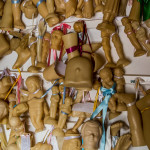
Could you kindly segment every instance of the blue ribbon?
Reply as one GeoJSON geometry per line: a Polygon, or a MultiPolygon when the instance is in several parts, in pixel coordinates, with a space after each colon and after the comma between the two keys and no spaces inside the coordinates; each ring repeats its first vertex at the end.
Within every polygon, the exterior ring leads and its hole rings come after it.
{"type": "Polygon", "coordinates": [[[45,97],[52,88],[54,86],[58,85],[60,83],[57,83],[55,84],[56,81],[58,81],[58,79],[56,79],[51,87],[48,89],[46,91],[40,98],[41,99],[45,97]]]}
{"type": "MultiPolygon", "coordinates": [[[[82,146],[83,144],[83,137],[82,139],[82,146]]],[[[81,149],[84,150],[84,148],[81,149]]]]}
{"type": "Polygon", "coordinates": [[[44,1],[46,0],[39,0],[36,5],[37,7],[44,1]]]}
{"type": "Polygon", "coordinates": [[[63,105],[65,103],[66,91],[66,87],[64,86],[63,99],[63,105]]]}
{"type": "Polygon", "coordinates": [[[38,38],[40,39],[44,39],[42,38],[44,37],[39,35],[38,38]]]}
{"type": "Polygon", "coordinates": [[[13,4],[17,4],[20,3],[20,0],[11,0],[12,5],[13,4]]]}
{"type": "Polygon", "coordinates": [[[62,111],[60,112],[63,114],[67,115],[69,114],[62,111]]]}
{"type": "Polygon", "coordinates": [[[101,103],[96,109],[91,116],[90,120],[91,118],[91,120],[95,118],[101,111],[103,111],[102,116],[102,128],[103,132],[101,140],[100,149],[101,150],[105,150],[105,128],[104,124],[105,118],[107,113],[108,103],[112,95],[116,93],[115,89],[116,85],[116,83],[113,84],[115,85],[111,86],[113,87],[109,89],[102,87],[100,89],[105,97],[103,101],[101,103]]]}

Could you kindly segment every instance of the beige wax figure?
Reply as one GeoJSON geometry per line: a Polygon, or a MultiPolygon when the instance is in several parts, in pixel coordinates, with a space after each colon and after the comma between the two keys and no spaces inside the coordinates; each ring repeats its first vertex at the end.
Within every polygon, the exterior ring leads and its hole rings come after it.
{"type": "Polygon", "coordinates": [[[12,2],[12,10],[13,14],[14,28],[23,29],[25,29],[25,26],[23,22],[22,23],[22,19],[21,12],[22,14],[21,9],[21,3],[20,5],[21,1],[19,0],[14,0],[10,1],[12,2]]]}
{"type": "Polygon", "coordinates": [[[128,1],[129,0],[121,0],[120,3],[118,15],[121,16],[126,16],[126,9],[128,1]]]}
{"type": "Polygon", "coordinates": [[[128,117],[129,124],[131,135],[132,145],[135,147],[141,146],[145,146],[146,144],[144,139],[144,135],[142,127],[142,121],[139,110],[138,109],[136,105],[135,99],[135,95],[133,94],[117,93],[113,96],[115,97],[126,104],[127,105],[128,117]]]}
{"type": "Polygon", "coordinates": [[[37,0],[33,0],[31,1],[35,4],[33,5],[37,5],[36,6],[40,15],[43,17],[50,27],[51,27],[57,24],[57,22],[58,24],[60,20],[59,19],[57,15],[53,13],[52,14],[48,12],[47,5],[46,7],[46,2],[44,1],[40,2],[42,1],[37,0]]]}
{"type": "Polygon", "coordinates": [[[77,33],[70,33],[68,34],[67,34],[62,37],[66,51],[67,51],[68,48],[68,62],[66,68],[65,74],[65,78],[64,85],[67,87],[74,87],[78,89],[90,90],[92,87],[92,65],[91,60],[85,57],[80,57],[80,55],[78,49],[78,42],[77,33]],[[74,51],[72,52],[71,53],[70,48],[73,48],[74,46],[74,51]]]}
{"type": "Polygon", "coordinates": [[[59,87],[57,86],[53,86],[52,89],[52,95],[50,100],[51,102],[50,106],[49,117],[45,118],[44,121],[45,124],[50,124],[56,126],[57,124],[56,116],[58,107],[59,105],[60,98],[59,93],[59,87]]]}
{"type": "Polygon", "coordinates": [[[50,46],[50,37],[51,37],[50,33],[46,32],[45,32],[42,43],[42,47],[40,51],[42,52],[39,53],[40,57],[39,55],[40,59],[38,61],[37,67],[44,68],[48,67],[47,66],[47,57],[49,52],[50,46]]]}
{"type": "Polygon", "coordinates": [[[4,15],[3,14],[4,4],[3,0],[1,0],[0,3],[0,16],[4,15]]]}
{"type": "Polygon", "coordinates": [[[0,34],[0,39],[1,43],[0,52],[0,58],[1,58],[6,55],[9,54],[10,50],[10,44],[5,37],[7,35],[5,35],[1,33],[0,34]]]}
{"type": "Polygon", "coordinates": [[[31,150],[52,150],[52,148],[53,150],[52,145],[45,143],[40,142],[38,143],[33,147],[31,147],[31,150]]]}
{"type": "Polygon", "coordinates": [[[150,105],[150,97],[149,92],[148,94],[143,97],[143,98],[136,102],[136,105],[140,111],[142,116],[143,126],[144,137],[145,141],[148,146],[148,148],[150,148],[150,144],[149,131],[150,133],[149,128],[149,123],[150,125],[149,117],[150,111],[149,107],[150,109],[149,103],[150,105]]]}
{"type": "Polygon", "coordinates": [[[11,0],[7,0],[5,3],[3,12],[2,19],[0,23],[0,28],[5,31],[11,31],[13,28],[13,15],[11,7],[12,7],[11,0]]]}
{"type": "Polygon", "coordinates": [[[81,150],[81,139],[80,134],[66,134],[64,138],[63,147],[62,145],[62,150],[81,150]]]}
{"type": "Polygon", "coordinates": [[[102,128],[99,122],[98,121],[90,120],[91,121],[86,121],[83,125],[81,129],[81,135],[83,139],[83,143],[82,148],[84,148],[86,150],[97,150],[99,148],[99,144],[102,134],[102,128]]]}
{"type": "Polygon", "coordinates": [[[133,33],[133,29],[129,20],[127,17],[124,17],[121,21],[123,25],[124,27],[125,25],[125,30],[124,31],[127,35],[127,36],[134,47],[135,47],[136,51],[134,53],[134,57],[138,57],[143,55],[147,52],[144,50],[143,49],[140,44],[136,38],[136,36],[134,32],[133,33]]]}
{"type": "Polygon", "coordinates": [[[26,84],[28,91],[28,102],[27,102],[29,106],[29,112],[31,120],[32,123],[36,130],[35,131],[35,132],[39,132],[43,131],[44,127],[44,113],[46,108],[43,106],[45,106],[44,103],[44,98],[41,98],[41,97],[44,93],[43,94],[43,90],[41,90],[41,82],[39,78],[40,77],[34,76],[29,76],[26,80],[26,84]]]}
{"type": "Polygon", "coordinates": [[[26,15],[24,16],[29,19],[36,18],[38,14],[38,10],[37,9],[33,3],[32,0],[28,0],[30,1],[23,1],[21,4],[21,8],[22,12],[26,15]]]}
{"type": "Polygon", "coordinates": [[[8,98],[9,102],[9,123],[11,130],[10,136],[9,138],[8,145],[7,149],[9,150],[16,149],[20,150],[21,149],[20,145],[21,147],[21,141],[20,137],[21,135],[25,135],[26,134],[25,131],[25,126],[24,122],[21,121],[19,117],[20,117],[20,115],[28,111],[28,105],[25,103],[20,103],[16,105],[16,101],[15,94],[10,94],[8,98]]]}
{"type": "Polygon", "coordinates": [[[72,98],[70,97],[66,97],[65,100],[64,104],[62,104],[60,110],[61,110],[61,114],[60,112],[58,123],[57,128],[55,128],[52,132],[52,134],[59,137],[59,136],[62,137],[66,134],[64,133],[63,129],[66,123],[68,116],[71,112],[72,98]]]}
{"type": "Polygon", "coordinates": [[[135,32],[136,36],[136,37],[140,43],[148,52],[147,51],[147,56],[150,56],[150,47],[149,38],[147,37],[147,33],[145,28],[141,26],[140,27],[140,23],[136,21],[133,21],[131,24],[135,32]]]}
{"type": "Polygon", "coordinates": [[[41,68],[37,67],[35,63],[37,54],[37,41],[36,43],[37,38],[33,36],[30,38],[29,39],[29,44],[31,56],[31,64],[32,64],[28,69],[27,71],[30,72],[34,73],[38,73],[40,69],[41,68]]]}
{"type": "Polygon", "coordinates": [[[28,34],[26,35],[22,38],[18,48],[15,50],[18,55],[17,59],[15,63],[12,68],[15,69],[22,67],[30,57],[31,55],[30,49],[28,47],[28,43],[29,35],[28,34]]]}

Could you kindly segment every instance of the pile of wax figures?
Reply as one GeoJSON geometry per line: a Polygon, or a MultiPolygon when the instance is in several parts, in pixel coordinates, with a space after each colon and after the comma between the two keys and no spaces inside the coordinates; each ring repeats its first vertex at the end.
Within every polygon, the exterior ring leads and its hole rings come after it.
{"type": "MultiPolygon", "coordinates": [[[[31,122],[35,129],[36,133],[43,131],[46,124],[53,126],[52,135],[58,137],[63,137],[62,150],[81,150],[81,148],[87,150],[105,150],[106,140],[107,139],[106,132],[107,128],[106,117],[107,113],[110,120],[114,119],[120,115],[123,111],[127,111],[130,132],[120,136],[120,131],[126,124],[122,121],[115,122],[110,126],[111,146],[111,150],[128,150],[131,145],[134,147],[148,146],[150,149],[150,119],[148,119],[150,112],[150,91],[144,92],[144,97],[137,101],[134,94],[129,94],[125,93],[124,67],[132,63],[125,57],[122,43],[113,20],[119,15],[125,16],[126,11],[127,0],[95,0],[95,6],[92,0],[81,1],[71,0],[66,1],[50,0],[45,1],[43,0],[26,0],[21,3],[20,0],[6,0],[5,5],[2,0],[0,2],[1,9],[0,13],[2,17],[0,24],[0,28],[5,31],[9,31],[13,38],[9,39],[5,34],[0,33],[0,58],[4,57],[9,54],[14,50],[18,56],[16,61],[13,65],[12,69],[20,69],[27,61],[31,56],[31,66],[29,66],[27,71],[35,74],[27,77],[25,81],[25,88],[21,88],[21,72],[17,78],[15,74],[11,74],[7,69],[2,72],[0,79],[0,145],[2,150],[53,150],[53,145],[45,140],[35,144],[34,138],[34,134],[29,131],[27,127],[27,118],[30,118],[31,122]],[[21,19],[21,13],[22,11],[29,20],[37,17],[38,13],[43,17],[50,27],[64,20],[64,14],[66,19],[73,15],[80,17],[91,18],[94,12],[103,11],[103,21],[96,28],[101,31],[102,43],[91,43],[87,30],[85,22],[80,20],[74,23],[74,31],[68,33],[69,25],[64,23],[57,26],[49,33],[46,29],[45,21],[41,20],[38,25],[38,37],[35,37],[34,34],[24,34],[21,32],[13,31],[13,28],[24,29],[25,27],[21,19]],[[97,90],[96,97],[94,103],[91,101],[83,103],[84,95],[88,95],[92,89],[97,90]],[[46,81],[53,83],[51,87],[45,91],[42,87],[42,78],[37,75],[42,69],[43,77],[46,81]],[[119,58],[116,64],[113,61],[111,54],[111,47],[110,42],[111,38],[119,58]],[[71,117],[75,117],[79,119],[70,130],[66,127],[71,117]],[[4,123],[7,130],[11,130],[8,142],[7,142],[3,128],[4,123]],[[96,52],[101,46],[104,50],[106,62],[102,55],[96,52]],[[46,95],[49,95],[50,91],[53,92],[49,100],[50,106],[49,108],[46,99],[46,95]],[[54,62],[51,62],[51,52],[53,52],[54,62]],[[57,51],[60,52],[58,57],[57,51]]],[[[148,9],[150,5],[150,1],[133,0],[132,8],[128,17],[122,17],[121,21],[125,29],[124,31],[135,49],[134,58],[146,54],[150,57],[150,50],[149,37],[146,32],[145,28],[140,25],[140,8],[144,6],[144,10],[148,9]]],[[[143,18],[147,27],[150,28],[150,15],[143,11],[143,18]]]]}

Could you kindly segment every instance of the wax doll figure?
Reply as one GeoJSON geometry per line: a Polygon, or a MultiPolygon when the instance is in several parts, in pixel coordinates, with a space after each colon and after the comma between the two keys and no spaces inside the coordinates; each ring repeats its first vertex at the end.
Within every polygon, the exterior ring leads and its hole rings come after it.
{"type": "Polygon", "coordinates": [[[54,129],[52,133],[53,135],[63,137],[65,135],[63,129],[67,120],[68,116],[71,112],[72,98],[68,97],[65,98],[65,103],[61,105],[61,109],[60,107],[61,112],[59,116],[59,118],[57,128],[54,129]]]}
{"type": "Polygon", "coordinates": [[[147,56],[150,56],[150,45],[149,40],[147,36],[146,31],[144,27],[140,26],[139,22],[135,21],[131,23],[132,26],[135,32],[136,36],[136,37],[142,46],[148,51],[147,56]]]}
{"type": "Polygon", "coordinates": [[[43,91],[41,89],[41,83],[40,79],[36,76],[31,76],[26,79],[26,85],[29,93],[28,94],[28,98],[29,112],[31,120],[32,123],[36,130],[35,132],[39,132],[43,130],[44,128],[44,119],[43,121],[44,113],[44,98],[41,98],[42,94],[43,96],[43,91]]]}
{"type": "Polygon", "coordinates": [[[50,100],[51,102],[49,114],[50,116],[47,118],[45,118],[44,123],[46,124],[50,124],[56,126],[57,124],[56,116],[58,107],[59,105],[60,98],[59,93],[59,87],[57,86],[53,86],[52,91],[52,95],[50,100]]]}
{"type": "Polygon", "coordinates": [[[133,31],[133,29],[129,20],[127,17],[124,17],[121,21],[123,25],[124,27],[125,25],[125,30],[124,31],[127,35],[127,36],[132,44],[135,48],[136,50],[134,54],[134,57],[138,57],[143,55],[147,52],[144,50],[143,49],[136,38],[136,35],[133,31]]]}
{"type": "Polygon", "coordinates": [[[86,122],[85,122],[82,127],[81,130],[81,135],[83,139],[83,143],[82,148],[84,148],[86,150],[98,150],[99,146],[99,144],[101,137],[102,133],[102,129],[100,123],[96,121],[91,120],[86,122]]]}

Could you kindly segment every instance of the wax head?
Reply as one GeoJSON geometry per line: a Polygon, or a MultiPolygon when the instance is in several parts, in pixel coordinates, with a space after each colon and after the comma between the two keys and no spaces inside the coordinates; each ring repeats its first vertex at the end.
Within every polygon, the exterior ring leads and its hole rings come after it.
{"type": "Polygon", "coordinates": [[[63,32],[60,30],[56,30],[52,32],[51,37],[51,48],[56,50],[60,50],[62,42],[62,40],[63,32]]]}
{"type": "Polygon", "coordinates": [[[73,27],[74,27],[75,32],[79,33],[82,32],[83,32],[84,25],[83,22],[79,21],[78,21],[76,22],[75,22],[73,27]]]}
{"type": "Polygon", "coordinates": [[[73,138],[75,139],[65,140],[64,141],[62,150],[81,150],[81,142],[80,138],[73,138]]]}
{"type": "Polygon", "coordinates": [[[119,68],[115,68],[114,71],[114,75],[119,77],[124,75],[125,72],[124,72],[123,68],[117,67],[119,68]]]}
{"type": "Polygon", "coordinates": [[[69,106],[72,105],[72,98],[70,97],[66,97],[65,102],[65,104],[69,106]]]}
{"type": "Polygon", "coordinates": [[[41,86],[40,79],[36,76],[31,76],[26,79],[26,84],[28,91],[33,93],[37,90],[40,89],[40,84],[41,86]]]}
{"type": "Polygon", "coordinates": [[[139,28],[140,24],[138,21],[133,21],[132,24],[133,29],[136,30],[139,28]]]}
{"type": "Polygon", "coordinates": [[[101,69],[99,75],[100,77],[103,81],[108,83],[108,82],[112,81],[112,76],[113,78],[112,72],[110,68],[105,67],[104,69],[103,67],[102,71],[101,69]]]}
{"type": "Polygon", "coordinates": [[[98,121],[90,120],[86,122],[85,122],[82,127],[81,129],[81,133],[83,140],[83,144],[82,146],[83,148],[92,150],[97,149],[99,148],[99,144],[102,134],[102,130],[99,122],[98,121]]]}

